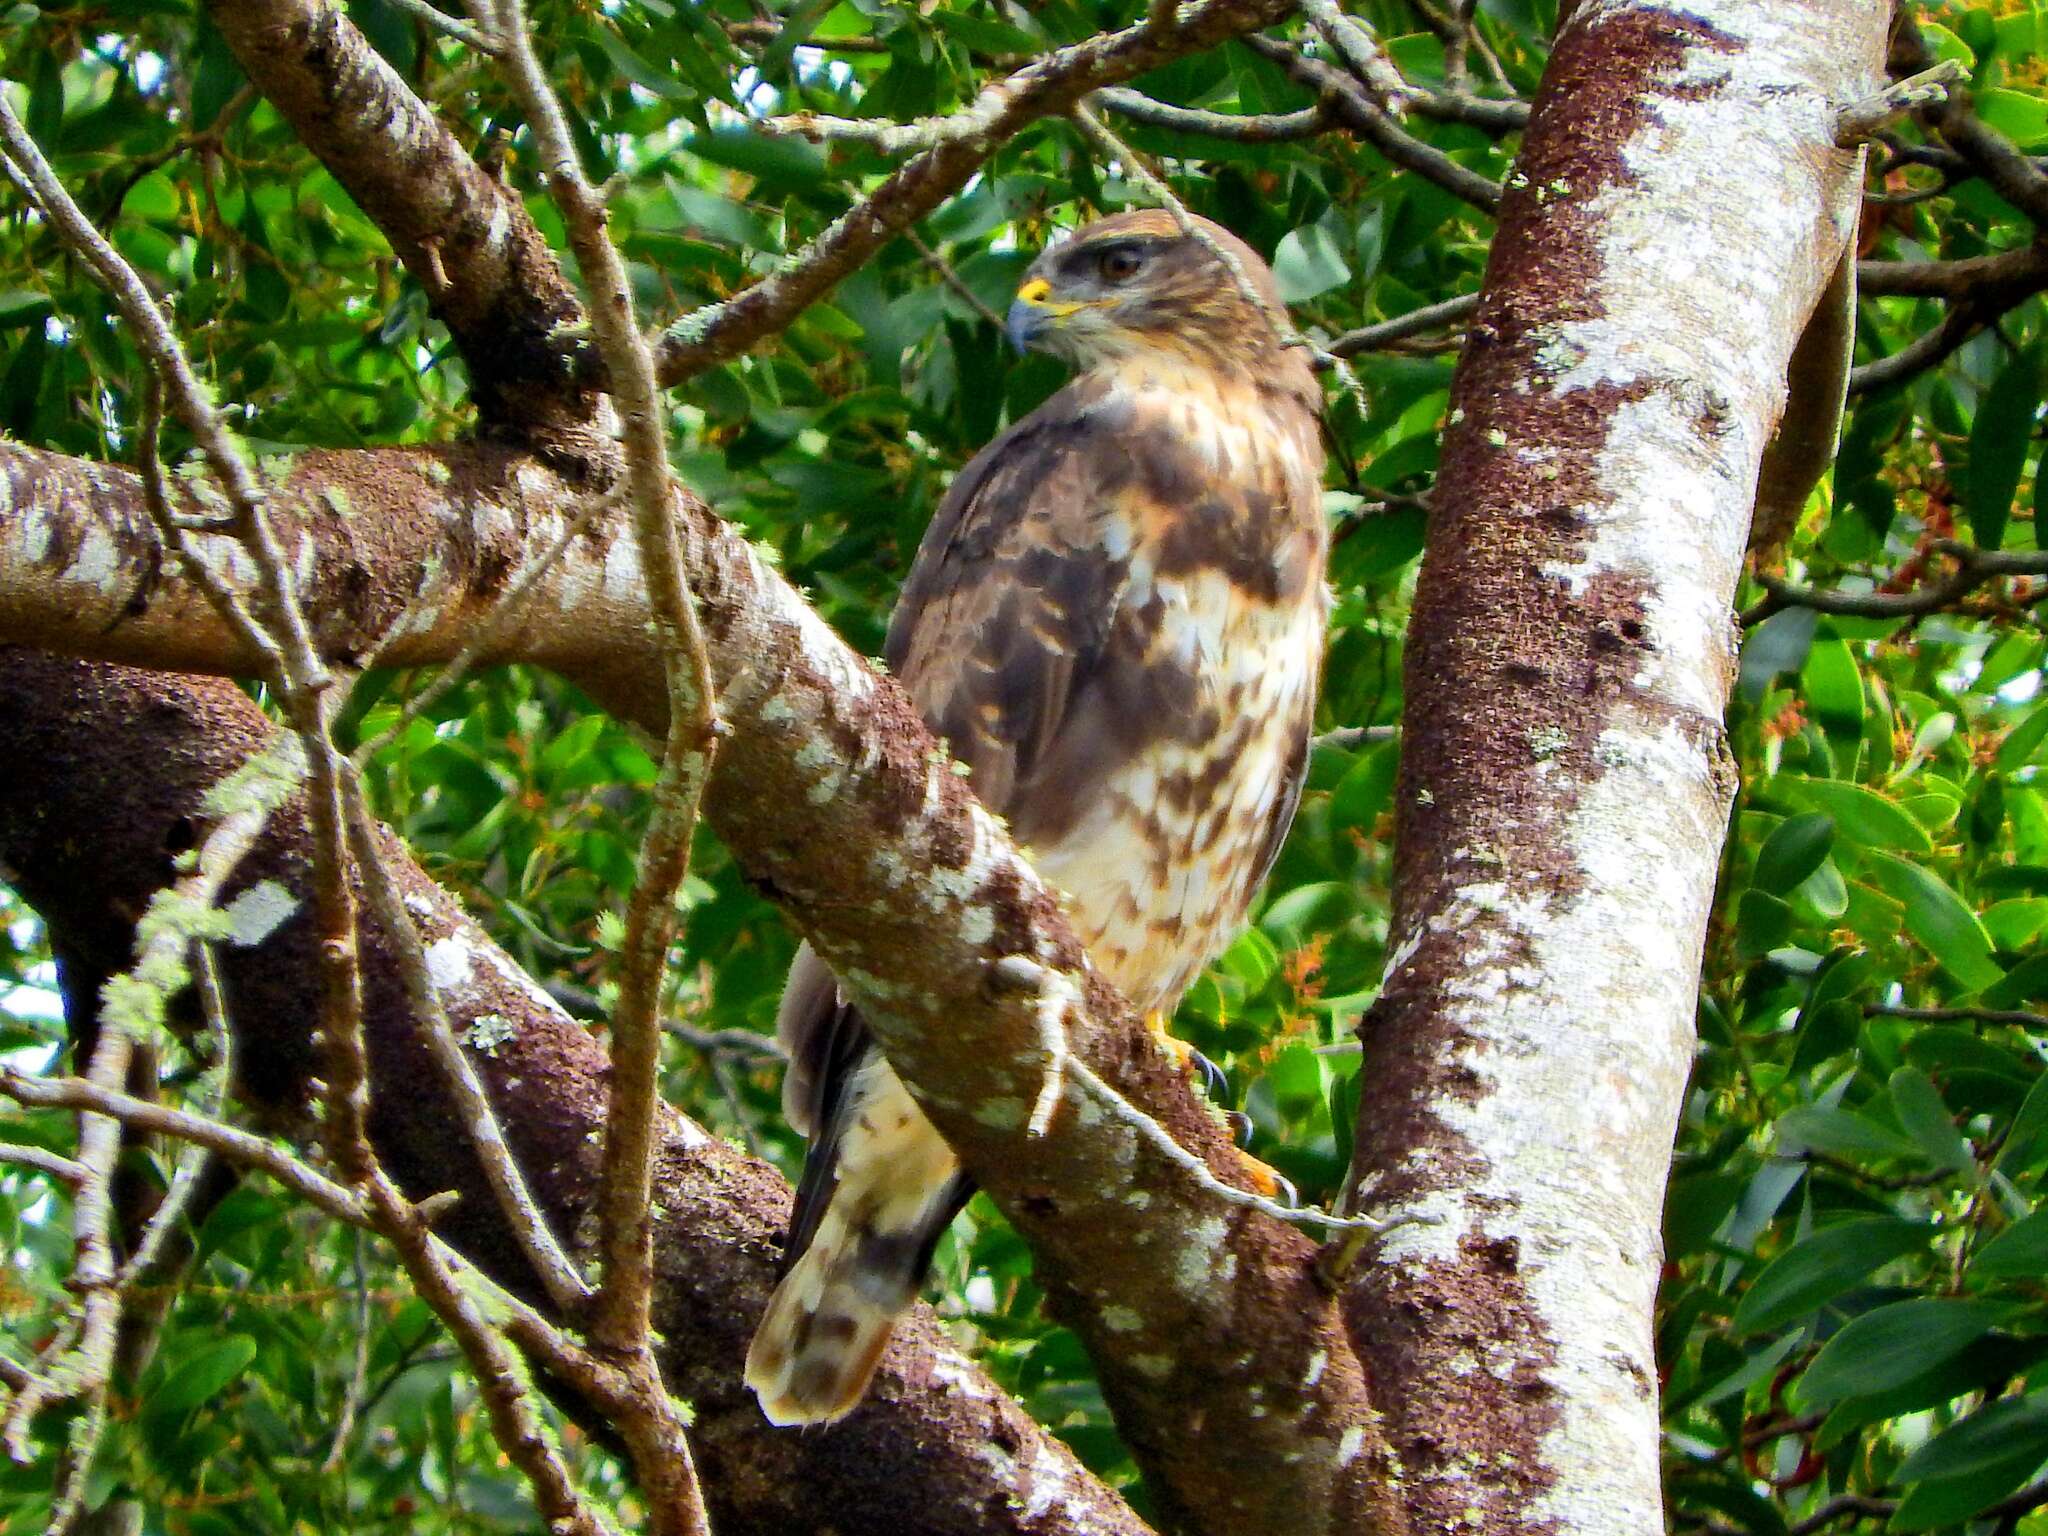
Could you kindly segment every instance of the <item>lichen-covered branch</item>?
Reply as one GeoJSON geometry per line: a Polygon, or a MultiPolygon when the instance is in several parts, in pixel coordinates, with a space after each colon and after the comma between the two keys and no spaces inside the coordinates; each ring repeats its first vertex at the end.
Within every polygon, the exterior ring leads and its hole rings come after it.
{"type": "Polygon", "coordinates": [[[472,394],[485,424],[548,440],[580,432],[596,410],[596,390],[573,379],[576,351],[571,333],[582,311],[516,193],[479,166],[350,22],[344,8],[313,0],[212,0],[205,8],[250,79],[374,222],[419,283],[469,365],[472,394]]]}
{"type": "MultiPolygon", "coordinates": [[[[686,573],[700,608],[723,717],[731,727],[706,798],[711,824],[853,989],[890,1056],[974,1174],[1026,1233],[1058,1310],[1087,1340],[1122,1425],[1167,1497],[1186,1504],[1194,1528],[1301,1531],[1366,1518],[1385,1496],[1363,1376],[1315,1269],[1316,1247],[1288,1225],[1209,1197],[1125,1123],[1066,1105],[1053,1136],[1026,1134],[1046,1065],[1035,1008],[993,982],[997,963],[1021,955],[1064,979],[1078,1000],[1068,1024],[1072,1051],[1227,1180],[1241,1176],[1226,1132],[1086,962],[1054,899],[948,764],[903,694],[834,638],[797,594],[701,505],[680,504],[686,573]],[[1265,1407],[1279,1393],[1296,1406],[1284,1417],[1265,1407]]],[[[427,661],[461,648],[461,623],[551,548],[590,492],[500,448],[306,458],[284,475],[273,496],[287,550],[306,564],[306,589],[359,594],[330,608],[326,644],[360,652],[391,628],[389,659],[427,661]],[[328,530],[326,491],[374,468],[377,544],[328,530]]],[[[126,475],[0,444],[0,637],[121,659],[230,671],[244,659],[207,610],[167,573],[131,604],[157,562],[126,475]],[[159,608],[181,616],[168,635],[159,608]]],[[[506,656],[529,652],[654,731],[667,726],[662,664],[647,630],[636,544],[628,532],[604,522],[572,543],[533,591],[506,656]]]]}
{"type": "Polygon", "coordinates": [[[1788,358],[1853,229],[1860,198],[1854,155],[1836,147],[1838,109],[1879,84],[1888,7],[1865,0],[1717,0],[1684,7],[1619,0],[1567,13],[1504,201],[1484,289],[1458,372],[1409,640],[1389,972],[1365,1024],[1353,1209],[1435,1216],[1438,1224],[1393,1233],[1357,1270],[1345,1306],[1404,1468],[1409,1512],[1418,1529],[1620,1535],[1662,1529],[1656,1364],[1651,1339],[1664,1172],[1691,1055],[1701,949],[1733,783],[1720,720],[1734,670],[1731,613],[1762,451],[1783,406],[1788,358]]]}
{"type": "MultiPolygon", "coordinates": [[[[799,1437],[767,1427],[740,1380],[748,1333],[772,1286],[775,1239],[787,1215],[788,1189],[772,1171],[665,1111],[655,1167],[658,1226],[654,1322],[668,1382],[698,1409],[693,1436],[715,1529],[898,1536],[905,1500],[935,1536],[1144,1536],[1145,1526],[946,1344],[927,1313],[918,1314],[885,1364],[872,1405],[842,1427],[799,1437]]],[[[182,836],[211,784],[269,746],[275,730],[233,685],[85,664],[14,648],[0,651],[0,749],[22,768],[0,782],[0,858],[70,954],[110,975],[123,966],[165,845],[182,836]],[[82,841],[63,830],[88,816],[97,836],[82,841]]],[[[502,1115],[506,1135],[552,1225],[583,1232],[594,1217],[605,1094],[606,1054],[384,837],[385,862],[425,946],[437,998],[502,1115]]],[[[466,1129],[429,1057],[391,942],[373,910],[363,923],[364,1023],[372,1071],[371,1130],[381,1161],[413,1196],[458,1195],[434,1230],[513,1295],[540,1306],[547,1300],[489,1191],[466,1129]]],[[[220,947],[221,976],[236,1029],[241,1092],[268,1127],[303,1135],[308,1078],[316,1071],[309,1002],[318,993],[302,809],[285,806],[239,869],[229,899],[253,892],[276,926],[220,947]]]]}

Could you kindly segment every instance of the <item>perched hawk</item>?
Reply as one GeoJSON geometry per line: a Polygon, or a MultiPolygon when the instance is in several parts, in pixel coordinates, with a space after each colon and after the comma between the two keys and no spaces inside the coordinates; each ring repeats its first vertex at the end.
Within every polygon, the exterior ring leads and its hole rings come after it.
{"type": "MultiPolygon", "coordinates": [[[[1278,305],[1272,274],[1249,246],[1206,220],[1192,238],[1167,213],[1141,212],[1099,220],[1037,258],[1009,314],[1012,338],[1071,360],[1079,377],[984,450],[957,478],[924,539],[887,635],[886,661],[1056,890],[1097,967],[1158,1026],[1205,964],[1233,937],[1282,840],[1299,798],[1324,637],[1326,526],[1320,508],[1319,387],[1301,350],[1282,348],[1244,281],[1278,305]]],[[[751,1345],[746,1376],[768,1418],[782,1424],[830,1421],[852,1410],[970,1184],[808,947],[793,964],[778,1023],[791,1063],[783,1095],[789,1120],[812,1139],[784,1257],[788,1268],[751,1345]]]]}

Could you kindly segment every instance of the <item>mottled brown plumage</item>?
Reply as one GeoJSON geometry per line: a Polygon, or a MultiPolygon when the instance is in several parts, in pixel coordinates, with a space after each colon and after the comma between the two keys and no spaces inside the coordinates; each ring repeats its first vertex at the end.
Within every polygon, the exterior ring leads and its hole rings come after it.
{"type": "MultiPolygon", "coordinates": [[[[1081,371],[1070,385],[991,444],[960,474],[926,535],[892,621],[885,656],[990,808],[1002,813],[1064,902],[1096,965],[1142,1010],[1161,1017],[1238,928],[1284,834],[1299,795],[1322,647],[1327,533],[1320,507],[1319,391],[1302,353],[1284,348],[1211,245],[1232,251],[1245,276],[1278,305],[1270,272],[1251,249],[1206,221],[1197,240],[1162,212],[1100,220],[1037,259],[1012,310],[1012,334],[1069,358],[1081,371]]],[[[791,1265],[749,1352],[748,1377],[769,1417],[780,1423],[829,1421],[852,1409],[968,1186],[944,1145],[841,1000],[830,973],[805,948],[792,970],[779,1027],[791,1055],[784,1107],[813,1140],[785,1254],[791,1265]]]]}

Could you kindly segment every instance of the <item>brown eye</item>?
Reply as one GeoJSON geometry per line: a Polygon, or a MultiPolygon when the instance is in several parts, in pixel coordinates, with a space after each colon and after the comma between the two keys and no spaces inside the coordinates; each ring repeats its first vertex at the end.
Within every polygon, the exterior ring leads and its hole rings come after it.
{"type": "Polygon", "coordinates": [[[1127,247],[1114,247],[1102,253],[1098,260],[1099,271],[1105,280],[1112,283],[1122,282],[1135,275],[1142,264],[1142,259],[1138,253],[1127,247]]]}

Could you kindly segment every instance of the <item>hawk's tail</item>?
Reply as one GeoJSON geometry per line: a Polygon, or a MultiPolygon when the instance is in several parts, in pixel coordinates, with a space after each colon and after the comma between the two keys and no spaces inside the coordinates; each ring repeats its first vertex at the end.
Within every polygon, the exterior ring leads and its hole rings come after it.
{"type": "Polygon", "coordinates": [[[849,1190],[836,1190],[803,1253],[775,1291],[750,1347],[744,1376],[769,1421],[779,1425],[826,1423],[844,1416],[858,1404],[898,1319],[915,1300],[938,1239],[960,1206],[964,1181],[950,1181],[929,1200],[909,1211],[863,1201],[849,1213],[849,1190]]]}

